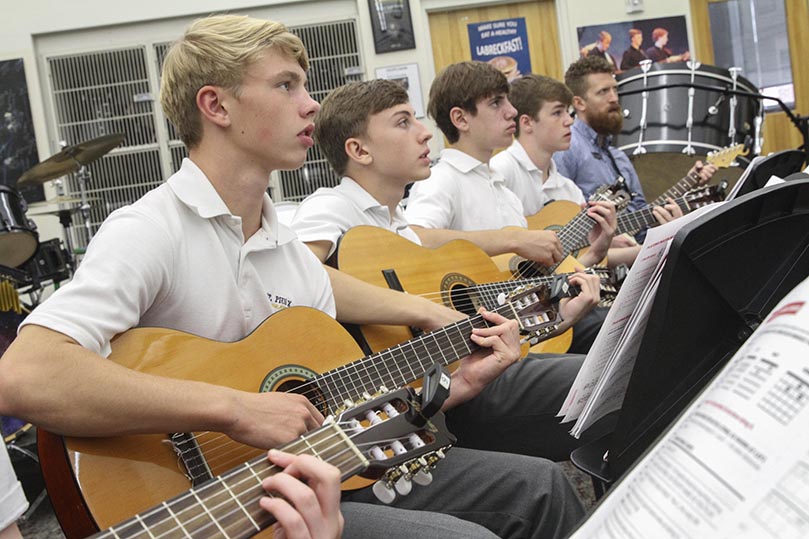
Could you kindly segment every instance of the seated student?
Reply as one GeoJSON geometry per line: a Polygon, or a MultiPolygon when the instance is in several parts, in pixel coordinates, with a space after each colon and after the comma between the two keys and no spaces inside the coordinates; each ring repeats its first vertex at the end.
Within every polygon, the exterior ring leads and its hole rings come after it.
{"type": "Polygon", "coordinates": [[[24,513],[28,505],[22,486],[18,480],[8,454],[5,443],[0,451],[0,539],[23,539],[16,522],[24,513]]]}
{"type": "MultiPolygon", "coordinates": [[[[320,412],[303,396],[290,393],[261,393],[137,372],[108,360],[111,337],[137,326],[168,327],[219,341],[241,340],[271,314],[290,305],[310,306],[359,324],[387,318],[388,323],[442,325],[441,315],[431,302],[362,283],[338,272],[327,273],[310,251],[279,220],[265,189],[272,170],[300,167],[312,143],[313,118],[319,107],[306,90],[307,54],[300,40],[277,22],[223,14],[195,21],[167,54],[162,71],[161,105],[190,151],[177,174],[132,205],[115,211],[101,227],[73,279],[30,314],[0,363],[0,413],[20,417],[56,433],[83,436],[202,431],[218,431],[239,442],[266,449],[292,440],[324,422],[320,412]]],[[[388,506],[380,506],[368,488],[347,494],[338,508],[338,482],[332,467],[306,467],[305,459],[270,455],[274,462],[297,471],[291,507],[263,504],[277,516],[286,515],[286,536],[329,538],[339,537],[345,515],[344,537],[531,537],[564,536],[583,513],[579,501],[559,469],[552,463],[538,458],[456,448],[449,452],[429,489],[420,489],[388,506]]],[[[476,331],[471,339],[483,348],[462,361],[454,374],[447,409],[471,399],[519,357],[516,325],[495,314],[482,313],[493,326],[476,331]]],[[[282,474],[270,487],[285,494],[291,476],[282,474]]]]}
{"type": "MultiPolygon", "coordinates": [[[[429,130],[416,119],[406,91],[401,85],[385,79],[348,84],[333,91],[325,98],[316,119],[315,138],[334,170],[343,177],[336,188],[321,188],[301,203],[292,221],[292,228],[323,262],[332,254],[340,237],[355,225],[370,225],[387,229],[419,244],[419,238],[408,226],[400,206],[405,186],[414,181],[421,181],[430,175],[428,140],[432,137],[429,130]]],[[[504,372],[492,386],[475,399],[451,411],[448,415],[450,429],[459,439],[459,445],[524,453],[557,459],[567,459],[576,442],[559,423],[556,417],[583,358],[576,356],[543,356],[543,361],[524,361],[504,372]],[[533,410],[529,417],[524,415],[524,409],[533,410]]],[[[582,285],[583,293],[561,306],[565,320],[578,320],[580,312],[589,310],[598,299],[598,277],[591,275],[575,275],[570,282],[582,285]]]]}
{"type": "MultiPolygon", "coordinates": [[[[571,180],[560,174],[552,157],[556,152],[565,151],[570,147],[572,118],[568,112],[574,97],[569,88],[561,82],[546,76],[531,74],[512,82],[508,99],[517,110],[515,141],[505,150],[491,158],[491,168],[505,179],[506,186],[518,196],[523,204],[525,215],[529,216],[538,212],[548,203],[555,200],[565,200],[583,204],[585,199],[579,187],[571,180]]],[[[608,252],[610,265],[631,264],[639,251],[639,245],[612,247],[608,252]]],[[[683,214],[674,203],[666,206],[657,206],[652,210],[661,224],[683,214]]]]}
{"type": "MultiPolygon", "coordinates": [[[[490,255],[514,252],[528,259],[547,265],[562,261],[561,247],[555,232],[527,230],[522,201],[506,187],[502,177],[490,170],[489,161],[496,150],[510,145],[516,128],[516,111],[508,100],[509,84],[498,71],[482,62],[462,62],[445,67],[431,85],[428,111],[453,147],[442,150],[440,160],[433,168],[429,179],[415,184],[411,189],[405,216],[425,244],[438,244],[457,238],[472,240],[490,255]]],[[[590,203],[588,214],[597,222],[590,234],[591,249],[581,263],[587,267],[603,259],[609,246],[615,226],[615,204],[601,201],[590,203]]]]}

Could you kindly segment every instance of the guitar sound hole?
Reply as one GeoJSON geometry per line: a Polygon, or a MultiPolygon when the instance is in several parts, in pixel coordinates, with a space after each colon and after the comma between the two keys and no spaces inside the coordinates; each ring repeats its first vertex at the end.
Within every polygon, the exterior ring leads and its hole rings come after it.
{"type": "Polygon", "coordinates": [[[469,316],[475,315],[480,304],[479,298],[477,294],[474,290],[462,285],[451,287],[450,294],[450,300],[452,308],[469,316]]]}
{"type": "Polygon", "coordinates": [[[296,393],[304,396],[326,417],[329,413],[328,404],[322,391],[313,383],[308,383],[308,381],[297,379],[289,379],[280,383],[276,389],[277,392],[296,393]]]}

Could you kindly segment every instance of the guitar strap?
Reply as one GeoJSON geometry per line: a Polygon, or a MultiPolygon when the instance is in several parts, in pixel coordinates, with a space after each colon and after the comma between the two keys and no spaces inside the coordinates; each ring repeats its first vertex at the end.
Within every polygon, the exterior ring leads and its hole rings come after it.
{"type": "Polygon", "coordinates": [[[596,144],[607,156],[615,172],[617,177],[615,181],[624,180],[623,174],[620,170],[616,161],[610,150],[610,137],[607,135],[598,134],[596,140],[596,144]]]}

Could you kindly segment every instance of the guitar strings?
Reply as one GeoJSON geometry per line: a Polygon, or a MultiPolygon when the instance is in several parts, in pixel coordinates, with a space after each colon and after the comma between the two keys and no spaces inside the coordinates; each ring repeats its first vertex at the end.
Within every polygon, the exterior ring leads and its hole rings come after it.
{"type": "MultiPolygon", "coordinates": [[[[446,365],[471,353],[476,346],[468,339],[473,327],[489,327],[489,323],[481,315],[476,315],[413,339],[407,342],[365,357],[322,374],[316,379],[307,380],[293,391],[307,397],[311,401],[326,393],[318,381],[326,387],[329,382],[335,382],[335,389],[353,387],[355,399],[367,391],[376,391],[379,387],[364,388],[375,380],[384,380],[384,375],[380,371],[380,365],[385,367],[394,388],[406,383],[408,369],[411,374],[410,379],[414,380],[418,378],[410,365],[410,354],[404,351],[409,347],[418,359],[420,353],[416,348],[419,344],[428,357],[427,365],[421,364],[421,372],[436,361],[436,353],[431,353],[426,341],[434,341],[440,355],[439,359],[446,365]],[[454,349],[454,356],[450,360],[443,352],[439,339],[446,339],[448,345],[454,349]],[[395,367],[401,382],[397,381],[391,366],[395,367]],[[345,374],[352,370],[356,372],[351,376],[345,374]],[[459,352],[455,347],[463,347],[459,352]]],[[[205,450],[204,460],[210,469],[234,464],[233,456],[240,458],[244,450],[260,451],[239,443],[224,434],[207,432],[192,433],[195,442],[203,435],[206,439],[202,443],[181,442],[175,445],[182,458],[193,452],[205,450]]],[[[345,399],[340,395],[325,398],[327,406],[332,410],[339,407],[345,399]]],[[[511,306],[503,306],[492,311],[509,313],[511,306]]],[[[348,398],[350,389],[344,389],[348,398]]]]}
{"type": "MultiPolygon", "coordinates": [[[[224,513],[225,518],[240,513],[247,513],[251,518],[264,516],[274,521],[271,514],[259,508],[259,513],[255,515],[249,514],[246,506],[256,504],[260,498],[266,496],[275,497],[266,491],[260,484],[251,486],[236,495],[230,490],[247,482],[253,483],[256,479],[262,479],[284,470],[264,459],[254,463],[261,463],[266,466],[264,470],[258,470],[265,476],[258,478],[253,474],[232,484],[224,482],[229,476],[241,473],[243,469],[233,469],[218,477],[219,481],[211,481],[196,489],[192,488],[186,493],[176,497],[139,515],[94,536],[99,538],[108,537],[117,537],[116,528],[121,530],[126,526],[139,524],[145,528],[130,537],[146,534],[151,538],[156,539],[181,529],[187,535],[185,529],[178,521],[178,517],[189,511],[195,511],[199,508],[195,505],[180,510],[169,517],[160,519],[148,526],[152,527],[170,522],[173,527],[158,535],[152,535],[145,527],[144,520],[164,512],[169,502],[174,503],[189,500],[197,494],[204,494],[205,490],[209,489],[222,483],[227,487],[231,497],[219,504],[210,507],[200,504],[207,510],[199,513],[184,523],[188,525],[198,518],[206,519],[206,524],[199,528],[195,528],[195,537],[199,537],[196,533],[209,528],[217,534],[219,529],[214,520],[208,523],[206,517],[210,518],[210,512],[219,509],[232,502],[231,498],[237,499],[239,507],[224,513]],[[245,495],[249,498],[245,501],[240,499],[245,495]]],[[[311,450],[315,456],[324,460],[318,454],[318,449],[322,454],[346,443],[340,443],[343,439],[341,433],[334,433],[313,444],[307,443],[307,449],[311,450]],[[324,443],[329,443],[335,440],[338,442],[322,448],[317,446],[324,443]]],[[[356,460],[356,456],[352,448],[345,447],[329,459],[339,468],[350,462],[352,455],[356,460]]],[[[388,445],[399,438],[389,438],[370,442],[366,442],[354,445],[360,450],[378,445],[388,445]]],[[[355,433],[349,434],[344,431],[350,440],[363,433],[355,433]]],[[[252,462],[248,462],[244,469],[253,468],[252,462]]],[[[339,421],[338,425],[349,425],[348,421],[339,421]]],[[[292,442],[289,446],[302,442],[302,439],[292,442]]],[[[244,526],[237,522],[225,527],[236,525],[244,526]]],[[[295,454],[304,454],[304,450],[295,454]]]]}

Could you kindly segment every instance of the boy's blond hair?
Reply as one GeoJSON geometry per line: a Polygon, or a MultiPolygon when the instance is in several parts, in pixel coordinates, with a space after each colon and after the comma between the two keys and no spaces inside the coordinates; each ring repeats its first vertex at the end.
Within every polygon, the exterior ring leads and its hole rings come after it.
{"type": "Polygon", "coordinates": [[[236,15],[214,15],[194,21],[182,37],[171,46],[164,60],[161,78],[160,101],[166,115],[176,128],[182,141],[191,149],[201,142],[202,130],[201,118],[196,103],[196,96],[200,88],[207,85],[220,86],[232,92],[238,97],[245,73],[268,49],[278,50],[295,60],[304,70],[308,70],[308,58],[304,45],[298,37],[288,31],[285,25],[272,21],[236,15]]]}
{"type": "Polygon", "coordinates": [[[314,138],[332,167],[338,175],[345,175],[348,163],[348,156],[345,151],[345,141],[351,138],[365,135],[370,117],[392,107],[409,102],[407,91],[401,84],[389,80],[377,79],[375,80],[350,83],[336,89],[325,98],[315,120],[314,138]]]}
{"type": "Polygon", "coordinates": [[[487,63],[476,61],[466,61],[450,65],[441,71],[434,80],[431,86],[429,96],[428,112],[451,144],[456,143],[459,138],[459,132],[452,122],[450,116],[450,112],[454,107],[458,107],[474,115],[477,113],[477,102],[481,99],[487,98],[499,93],[508,94],[509,90],[508,80],[498,69],[487,63]]]}

